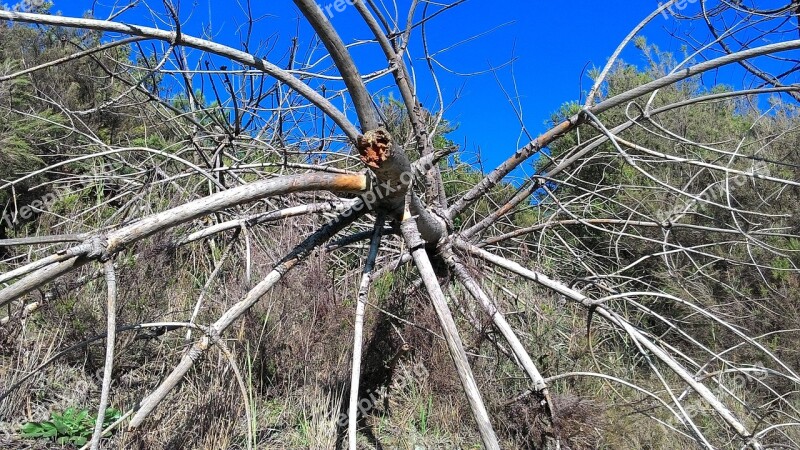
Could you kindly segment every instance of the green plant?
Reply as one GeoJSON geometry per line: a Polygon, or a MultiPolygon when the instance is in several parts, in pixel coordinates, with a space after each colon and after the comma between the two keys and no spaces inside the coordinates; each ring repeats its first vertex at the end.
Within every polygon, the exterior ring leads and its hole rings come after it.
{"type": "Polygon", "coordinates": [[[418,424],[418,430],[422,435],[426,435],[428,431],[428,423],[429,419],[432,409],[432,396],[428,396],[428,400],[427,404],[420,407],[419,412],[417,424],[418,424]]]}
{"type": "Polygon", "coordinates": [[[782,257],[774,260],[772,266],[773,270],[772,271],[773,278],[778,281],[785,281],[789,278],[789,274],[792,269],[792,265],[791,261],[787,258],[782,257]]]}
{"type": "MultiPolygon", "coordinates": [[[[93,432],[96,416],[90,415],[88,410],[78,410],[74,408],[68,408],[61,414],[53,413],[49,421],[37,422],[28,422],[21,427],[22,436],[29,439],[40,438],[54,439],[58,444],[73,444],[81,446],[87,443],[93,432]]],[[[103,426],[106,427],[121,417],[121,411],[109,407],[104,414],[103,426]]]]}

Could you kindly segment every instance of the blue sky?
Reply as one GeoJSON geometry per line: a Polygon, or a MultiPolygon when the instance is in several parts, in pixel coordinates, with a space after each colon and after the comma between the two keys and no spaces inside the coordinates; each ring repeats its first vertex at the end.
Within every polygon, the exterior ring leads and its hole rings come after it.
{"type": "MultiPolygon", "coordinates": [[[[624,36],[643,18],[658,6],[657,1],[579,1],[571,2],[511,0],[504,1],[470,0],[434,19],[428,26],[428,45],[435,51],[450,49],[437,55],[437,60],[449,70],[437,66],[437,74],[448,109],[445,117],[459,126],[449,137],[464,146],[468,154],[481,150],[484,166],[488,170],[529,140],[521,131],[520,123],[503,90],[514,96],[523,113],[525,127],[532,136],[544,130],[546,120],[564,102],[577,99],[581,91],[590,88],[588,77],[581,77],[584,69],[603,65],[624,36]],[[458,73],[487,72],[481,75],[463,76],[458,73]],[[485,71],[498,67],[494,73],[485,71]]],[[[254,28],[254,41],[264,41],[263,51],[273,63],[283,60],[289,40],[300,27],[301,49],[309,44],[312,34],[309,27],[301,20],[291,0],[253,0],[254,15],[260,18],[254,28]]],[[[213,40],[239,47],[244,14],[239,3],[216,0],[181,0],[180,10],[185,32],[199,36],[210,27],[213,40]]],[[[668,17],[658,17],[643,34],[666,50],[678,52],[680,43],[668,38],[667,30],[684,34],[686,24],[668,17]]],[[[343,11],[334,13],[331,19],[347,43],[371,37],[354,8],[348,7],[343,11]]],[[[432,105],[436,102],[435,90],[425,62],[418,59],[415,63],[420,98],[425,106],[432,105]]],[[[381,54],[360,49],[354,52],[363,74],[386,66],[381,54]]],[[[86,0],[56,0],[55,9],[66,15],[79,15],[91,8],[93,2],[86,0]]],[[[117,20],[153,26],[153,19],[142,6],[121,15],[117,20]]],[[[636,49],[623,53],[624,60],[637,64],[644,61],[636,49]]],[[[421,58],[421,43],[416,39],[412,49],[412,58],[421,58]]],[[[150,3],[155,11],[164,11],[161,2],[155,0],[150,3]]],[[[316,0],[323,9],[334,0],[316,0]]],[[[96,16],[104,18],[108,10],[96,9],[96,16]]]]}

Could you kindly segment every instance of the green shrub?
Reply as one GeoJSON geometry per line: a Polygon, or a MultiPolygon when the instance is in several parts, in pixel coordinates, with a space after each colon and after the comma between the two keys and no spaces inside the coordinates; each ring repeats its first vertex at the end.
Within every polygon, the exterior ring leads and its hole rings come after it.
{"type": "MultiPolygon", "coordinates": [[[[86,444],[92,435],[95,423],[96,416],[90,415],[88,410],[78,410],[74,408],[68,408],[61,414],[53,413],[49,421],[37,422],[28,422],[22,426],[21,431],[23,437],[31,439],[42,438],[55,440],[59,445],[71,444],[82,446],[86,444]]],[[[105,411],[103,426],[105,428],[121,417],[121,411],[111,408],[105,411]]]]}

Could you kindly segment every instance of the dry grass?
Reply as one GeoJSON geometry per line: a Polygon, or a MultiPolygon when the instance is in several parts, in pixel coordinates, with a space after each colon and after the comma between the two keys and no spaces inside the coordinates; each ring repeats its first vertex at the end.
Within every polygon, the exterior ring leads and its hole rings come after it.
{"type": "MultiPolygon", "coordinates": [[[[247,449],[248,427],[254,434],[256,449],[298,448],[329,449],[341,444],[343,430],[336,426],[348,386],[355,292],[361,255],[360,251],[333,260],[327,254],[316,254],[284,280],[229,331],[227,343],[245,380],[246,392],[242,393],[228,360],[218,350],[209,353],[137,433],[117,431],[105,446],[128,449],[247,449]],[[246,399],[253,422],[247,423],[246,399]]],[[[439,331],[438,321],[425,296],[413,287],[413,275],[401,270],[376,284],[367,315],[362,395],[374,397],[361,423],[360,448],[373,449],[379,441],[384,448],[480,448],[469,410],[439,331]],[[405,343],[411,350],[406,353],[398,351],[405,343]]],[[[625,343],[609,337],[601,324],[595,324],[592,352],[585,337],[583,312],[562,303],[558,297],[524,286],[514,290],[525,294],[512,299],[505,296],[497,283],[487,283],[492,295],[504,302],[503,309],[516,311],[511,320],[545,374],[594,368],[598,361],[613,359],[622,377],[635,373],[639,383],[657,391],[660,385],[626,352],[625,343]]],[[[169,249],[169,235],[139,247],[137,260],[120,258],[120,324],[186,320],[228,240],[198,243],[179,250],[169,249]]],[[[637,412],[643,411],[669,420],[644,400],[624,389],[593,379],[573,379],[553,385],[559,435],[564,449],[675,449],[677,436],[637,412]]],[[[79,289],[62,289],[13,334],[5,333],[0,359],[0,389],[4,389],[59,350],[103,333],[105,317],[103,280],[94,280],[79,289]]],[[[66,354],[0,403],[0,442],[3,448],[24,450],[44,443],[19,438],[18,425],[72,407],[93,410],[98,399],[103,350],[102,339],[66,354]]],[[[507,403],[529,387],[518,368],[504,355],[492,327],[460,317],[459,326],[472,359],[475,374],[503,440],[503,448],[538,449],[557,431],[548,425],[536,398],[507,403]]],[[[120,333],[111,405],[124,411],[132,408],[166,376],[186,349],[185,330],[174,330],[152,337],[131,331],[120,333]]],[[[241,297],[260,276],[314,224],[302,222],[276,227],[254,247],[252,283],[245,282],[240,247],[224,265],[207,295],[197,322],[208,323],[241,297]]],[[[710,434],[724,435],[722,425],[709,421],[703,425],[710,434]]],[[[470,311],[470,301],[460,290],[453,291],[464,311],[470,311]]],[[[758,397],[757,386],[738,394],[758,397]]],[[[89,275],[89,268],[74,277],[89,275]]]]}

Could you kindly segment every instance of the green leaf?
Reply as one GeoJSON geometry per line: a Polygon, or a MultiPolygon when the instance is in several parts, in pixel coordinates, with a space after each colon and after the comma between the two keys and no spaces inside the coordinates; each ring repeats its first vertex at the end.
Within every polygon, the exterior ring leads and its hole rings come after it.
{"type": "Polygon", "coordinates": [[[41,424],[41,427],[45,437],[55,437],[57,434],[57,428],[52,422],[48,421],[41,424]]]}
{"type": "Polygon", "coordinates": [[[58,432],[59,435],[64,435],[69,434],[69,428],[66,423],[62,420],[60,420],[54,419],[52,423],[58,432]]]}
{"type": "Polygon", "coordinates": [[[21,431],[23,434],[27,434],[37,432],[41,430],[41,426],[37,423],[30,422],[25,424],[21,427],[21,431]]]}
{"type": "Polygon", "coordinates": [[[110,425],[122,417],[122,412],[119,410],[114,408],[106,410],[104,419],[103,424],[104,428],[110,425]]]}
{"type": "Polygon", "coordinates": [[[23,437],[29,438],[48,437],[52,437],[56,435],[56,431],[53,426],[48,427],[41,423],[35,422],[30,422],[25,424],[21,428],[21,432],[23,437]]]}

